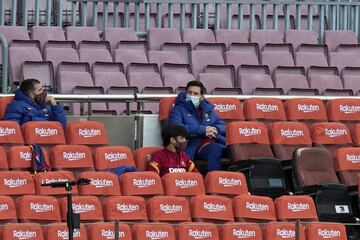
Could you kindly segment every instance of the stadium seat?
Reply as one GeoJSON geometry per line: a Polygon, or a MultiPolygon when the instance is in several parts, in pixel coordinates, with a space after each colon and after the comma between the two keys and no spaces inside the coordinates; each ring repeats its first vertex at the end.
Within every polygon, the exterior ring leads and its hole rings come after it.
{"type": "Polygon", "coordinates": [[[162,177],[162,181],[165,195],[170,196],[181,196],[188,197],[196,195],[205,195],[205,188],[204,184],[203,177],[200,173],[190,172],[184,172],[182,173],[170,173],[166,174],[162,177]]]}
{"type": "MultiPolygon", "coordinates": [[[[100,201],[97,197],[93,196],[73,196],[72,200],[73,204],[72,206],[74,214],[75,213],[79,213],[80,215],[80,221],[84,223],[95,222],[103,222],[104,220],[102,208],[100,201]]],[[[61,219],[66,222],[67,210],[67,198],[61,198],[60,200],[59,198],[59,203],[61,211],[61,219]]]]}
{"type": "Polygon", "coordinates": [[[228,51],[226,51],[225,56],[225,60],[226,64],[234,66],[236,71],[241,65],[259,65],[259,58],[260,56],[258,46],[256,43],[232,43],[229,47],[228,51]]]}
{"type": "Polygon", "coordinates": [[[195,80],[195,79],[192,73],[191,65],[189,64],[180,64],[164,63],[161,68],[161,76],[164,83],[164,86],[168,87],[172,87],[172,89],[176,92],[178,92],[181,88],[185,88],[188,82],[191,81],[195,80]]]}
{"type": "Polygon", "coordinates": [[[227,49],[232,43],[247,43],[248,41],[248,34],[246,31],[242,31],[231,29],[219,29],[214,31],[214,35],[216,39],[216,42],[225,44],[227,49]]]}
{"type": "Polygon", "coordinates": [[[328,66],[327,55],[328,57],[328,51],[326,45],[308,44],[303,44],[299,45],[297,50],[295,53],[295,60],[296,66],[301,66],[305,68],[306,70],[311,66],[324,66],[324,67],[328,66]]]}
{"type": "Polygon", "coordinates": [[[115,221],[117,220],[129,222],[129,221],[136,222],[147,222],[148,219],[147,214],[146,206],[144,198],[140,196],[111,196],[103,199],[103,206],[104,216],[106,221],[115,221]]]}
{"type": "Polygon", "coordinates": [[[273,73],[274,83],[274,87],[283,89],[284,93],[284,94],[293,95],[317,95],[318,92],[314,89],[309,89],[309,87],[307,79],[305,73],[305,69],[302,67],[277,67],[273,73]]]}
{"type": "Polygon", "coordinates": [[[96,172],[86,171],[88,172],[83,172],[78,174],[78,178],[91,179],[90,184],[86,185],[82,185],[78,186],[79,191],[80,195],[93,195],[101,197],[102,196],[112,196],[121,195],[120,187],[119,182],[116,175],[110,172],[96,172]]]}
{"type": "MultiPolygon", "coordinates": [[[[56,223],[52,224],[49,224],[42,227],[45,239],[50,240],[56,240],[65,239],[69,238],[69,234],[67,225],[65,223],[63,224],[56,223]]],[[[88,240],[88,237],[86,229],[84,225],[80,223],[80,228],[79,230],[74,232],[73,237],[74,239],[79,240],[88,240]]]]}
{"type": "MultiPolygon", "coordinates": [[[[37,195],[52,195],[57,197],[60,196],[64,196],[68,193],[65,189],[65,187],[61,187],[53,188],[49,186],[40,186],[43,184],[57,183],[64,182],[70,182],[75,181],[75,178],[73,173],[69,171],[55,171],[53,172],[41,172],[37,173],[34,177],[34,181],[37,195]]],[[[73,195],[78,193],[77,186],[72,186],[72,191],[73,195]]]]}
{"type": "MultiPolygon", "coordinates": [[[[151,154],[162,149],[162,147],[142,147],[144,148],[139,148],[135,150],[134,156],[136,165],[139,170],[146,170],[148,165],[148,163],[151,159],[151,154]]],[[[166,115],[166,120],[168,117],[168,112],[167,115],[163,113],[162,112],[159,114],[159,118],[160,116],[164,116],[159,119],[161,120],[166,115]]],[[[160,110],[163,110],[165,108],[160,108],[160,110]]]]}
{"type": "Polygon", "coordinates": [[[100,37],[99,36],[96,28],[94,27],[86,27],[72,26],[68,26],[65,31],[66,36],[67,40],[76,41],[74,42],[78,45],[77,46],[83,41],[100,41],[100,37]]]}
{"type": "Polygon", "coordinates": [[[224,61],[222,53],[212,50],[194,50],[192,51],[191,52],[191,61],[193,73],[196,79],[197,78],[198,78],[200,73],[206,72],[204,70],[206,69],[208,65],[224,65],[224,61]]]}
{"type": "Polygon", "coordinates": [[[274,201],[275,205],[276,213],[278,221],[294,221],[299,220],[303,222],[315,222],[318,220],[317,215],[315,203],[311,197],[307,195],[299,196],[301,195],[283,196],[279,197],[274,201]]]}
{"type": "Polygon", "coordinates": [[[108,145],[108,137],[106,128],[102,122],[90,121],[82,122],[81,120],[76,122],[71,122],[67,124],[66,135],[68,145],[69,144],[76,144],[93,146],[108,145]]]}
{"type": "Polygon", "coordinates": [[[312,147],[312,142],[309,130],[306,124],[301,122],[274,122],[269,125],[269,135],[272,148],[274,154],[276,158],[282,161],[292,160],[293,154],[298,148],[305,147],[312,147]]]}
{"type": "Polygon", "coordinates": [[[65,138],[64,131],[60,122],[54,121],[31,121],[22,125],[22,130],[24,138],[26,144],[36,144],[49,146],[54,145],[61,144],[65,144],[65,138]]]}
{"type": "Polygon", "coordinates": [[[162,183],[159,175],[155,172],[151,172],[145,171],[147,172],[131,172],[125,173],[120,176],[120,183],[122,195],[129,196],[141,196],[148,197],[156,195],[163,195],[164,193],[162,183]]]}
{"type": "Polygon", "coordinates": [[[334,99],[328,101],[326,106],[327,110],[328,120],[330,121],[337,122],[341,122],[345,124],[348,128],[351,131],[355,123],[356,124],[360,119],[360,100],[358,99],[334,99]]]}
{"type": "Polygon", "coordinates": [[[345,67],[341,73],[344,89],[352,89],[354,93],[354,95],[359,95],[360,86],[359,85],[359,73],[360,68],[352,67],[345,67]]]}
{"type": "Polygon", "coordinates": [[[59,204],[57,199],[55,197],[49,196],[28,195],[24,195],[16,199],[16,205],[17,209],[18,219],[21,222],[45,223],[59,222],[61,221],[59,204]]]}
{"type": "Polygon", "coordinates": [[[306,226],[306,239],[317,240],[330,239],[345,240],[347,239],[345,226],[343,224],[337,223],[313,223],[306,226]]]}
{"type": "Polygon", "coordinates": [[[247,182],[246,184],[246,179],[243,173],[239,172],[217,171],[213,171],[206,174],[205,179],[206,193],[209,195],[222,195],[226,196],[231,197],[242,194],[248,193],[247,182]]]}
{"type": "MultiPolygon", "coordinates": [[[[98,223],[96,224],[92,224],[88,226],[88,240],[103,240],[114,239],[115,237],[115,228],[114,223],[98,223]]],[[[131,230],[128,224],[119,224],[119,238],[128,239],[132,239],[131,236],[131,230]]]]}
{"type": "Polygon", "coordinates": [[[198,80],[203,83],[205,87],[208,94],[216,94],[217,91],[221,91],[222,89],[231,91],[234,91],[235,75],[235,69],[233,66],[229,65],[207,65],[202,73],[199,73],[198,80]]]}
{"type": "Polygon", "coordinates": [[[360,169],[359,160],[360,152],[360,148],[356,147],[348,147],[344,148],[341,148],[337,149],[336,154],[335,152],[334,163],[335,171],[337,172],[340,183],[341,183],[348,187],[358,185],[358,176],[360,169]]]}
{"type": "Polygon", "coordinates": [[[318,42],[317,37],[317,33],[311,30],[296,30],[290,29],[286,31],[285,30],[284,38],[284,42],[287,43],[291,43],[293,47],[294,51],[296,51],[299,45],[304,44],[317,44],[318,42]]]}
{"type": "Polygon", "coordinates": [[[174,51],[158,51],[152,50],[148,52],[149,63],[156,63],[159,67],[159,68],[165,63],[181,64],[183,63],[178,53],[174,51]]]}
{"type": "Polygon", "coordinates": [[[30,40],[28,33],[25,27],[23,26],[1,26],[0,29],[0,33],[4,36],[8,43],[9,44],[14,40],[30,40]]]}
{"type": "Polygon", "coordinates": [[[45,61],[51,61],[53,68],[55,74],[61,62],[80,62],[79,58],[78,53],[76,50],[76,46],[75,42],[71,41],[65,41],[61,42],[57,41],[50,41],[45,44],[43,52],[43,57],[45,61]]]}
{"type": "Polygon", "coordinates": [[[128,86],[126,78],[124,72],[124,68],[122,64],[120,63],[98,62],[93,64],[92,73],[94,80],[94,84],[97,86],[101,86],[103,87],[105,92],[109,90],[111,86],[112,87],[126,87],[128,86]]]}
{"type": "Polygon", "coordinates": [[[295,99],[290,99],[285,102],[285,107],[288,121],[301,121],[306,122],[310,126],[311,123],[315,122],[328,121],[325,106],[322,100],[318,99],[310,98],[293,98],[295,99]]]}
{"type": "Polygon", "coordinates": [[[15,144],[20,145],[24,144],[24,140],[21,131],[21,129],[18,123],[14,121],[0,121],[0,143],[2,144],[13,145],[15,144]]]}
{"type": "Polygon", "coordinates": [[[104,33],[104,40],[109,42],[110,44],[111,50],[113,53],[113,51],[117,46],[120,41],[137,41],[138,39],[135,30],[132,28],[119,28],[108,27],[110,28],[105,28],[104,33]]]}
{"type": "Polygon", "coordinates": [[[237,121],[244,120],[244,115],[242,106],[239,100],[234,98],[211,98],[211,97],[207,99],[210,103],[214,105],[214,110],[221,119],[226,122],[237,121]]]}
{"type": "Polygon", "coordinates": [[[184,43],[190,43],[193,50],[194,48],[195,50],[196,45],[200,43],[215,43],[215,38],[212,31],[209,29],[199,29],[185,28],[182,33],[182,39],[184,43]]]}
{"type": "Polygon", "coordinates": [[[329,66],[336,67],[340,73],[345,67],[360,67],[360,62],[359,58],[360,54],[357,52],[331,52],[329,58],[329,66]]]}
{"type": "Polygon", "coordinates": [[[234,203],[233,201],[234,211],[234,217],[237,222],[268,222],[276,220],[276,214],[273,201],[272,199],[268,197],[251,195],[245,194],[241,194],[241,195],[234,197],[234,203]]]}
{"type": "Polygon", "coordinates": [[[216,223],[233,222],[234,218],[231,200],[229,198],[222,196],[199,195],[191,197],[190,202],[191,213],[192,221],[197,222],[212,222],[216,223]]]}
{"type": "Polygon", "coordinates": [[[22,66],[21,75],[22,73],[22,79],[35,79],[39,80],[42,84],[43,88],[48,92],[55,92],[55,87],[56,89],[52,63],[49,61],[25,61],[22,66]]]}
{"type": "Polygon", "coordinates": [[[0,97],[0,120],[3,120],[4,119],[7,107],[13,100],[15,98],[12,96],[3,96],[5,97],[0,97]]]}
{"type": "Polygon", "coordinates": [[[8,170],[9,168],[9,164],[8,162],[9,160],[7,156],[7,153],[4,147],[0,146],[0,155],[1,159],[0,164],[0,171],[8,170]]]}
{"type": "Polygon", "coordinates": [[[185,197],[167,196],[157,196],[151,198],[147,200],[147,207],[148,217],[149,221],[154,222],[163,222],[178,223],[186,221],[191,221],[189,205],[188,201],[185,197]]]}
{"type": "Polygon", "coordinates": [[[176,226],[175,228],[177,239],[192,240],[198,239],[217,240],[222,238],[219,238],[218,230],[215,224],[209,223],[200,223],[184,222],[176,226]]]}
{"type": "Polygon", "coordinates": [[[0,191],[3,195],[7,195],[16,196],[30,194],[30,195],[35,194],[35,191],[34,182],[30,172],[26,171],[2,171],[0,175],[0,191]]]}
{"type": "Polygon", "coordinates": [[[162,46],[166,43],[181,43],[182,41],[180,33],[178,29],[174,28],[151,28],[148,30],[147,39],[148,43],[151,50],[161,50],[162,46]]]}
{"type": "Polygon", "coordinates": [[[135,162],[130,148],[126,146],[102,146],[104,147],[99,147],[95,149],[94,157],[95,169],[98,171],[117,168],[123,166],[135,166],[135,162]]]}
{"type": "Polygon", "coordinates": [[[2,239],[17,240],[27,239],[36,240],[45,240],[43,236],[42,228],[41,228],[40,224],[34,223],[8,223],[3,227],[2,234],[2,239]]]}
{"type": "Polygon", "coordinates": [[[353,126],[352,133],[353,145],[357,147],[360,146],[360,124],[356,124],[353,126]]]}
{"type": "Polygon", "coordinates": [[[7,223],[13,222],[17,222],[17,216],[15,204],[13,200],[10,196],[0,196],[0,210],[1,208],[0,217],[0,223],[3,225],[7,223]]]}
{"type": "Polygon", "coordinates": [[[62,28],[57,26],[33,26],[31,29],[31,39],[33,40],[37,40],[39,41],[41,45],[41,50],[45,46],[46,42],[51,41],[66,41],[65,37],[64,32],[62,28]]]}
{"type": "Polygon", "coordinates": [[[357,38],[355,34],[355,32],[348,30],[335,30],[337,31],[331,30],[326,30],[324,33],[325,44],[327,44],[329,51],[333,52],[337,51],[337,49],[339,45],[348,44],[358,44],[357,38]]]}
{"type": "Polygon", "coordinates": [[[265,44],[261,53],[261,63],[262,65],[266,65],[269,67],[270,73],[274,73],[272,72],[278,67],[283,66],[290,67],[294,66],[293,49],[291,44],[265,44]]]}
{"type": "Polygon", "coordinates": [[[280,31],[274,30],[251,30],[249,38],[250,42],[254,42],[258,44],[259,46],[259,50],[260,48],[261,52],[265,44],[270,43],[283,43],[283,35],[280,31]]]}
{"type": "Polygon", "coordinates": [[[82,62],[86,62],[90,64],[91,67],[95,62],[111,62],[113,61],[112,57],[110,53],[110,46],[108,42],[104,41],[100,41],[98,42],[84,42],[80,43],[79,48],[79,52],[78,50],[80,61],[82,62]]]}
{"type": "Polygon", "coordinates": [[[51,168],[55,170],[60,170],[81,171],[85,171],[94,170],[94,166],[93,161],[91,149],[89,147],[82,145],[56,145],[50,149],[51,168]]]}
{"type": "Polygon", "coordinates": [[[259,225],[255,223],[226,223],[219,227],[220,237],[219,239],[235,240],[240,239],[262,240],[262,234],[261,229],[259,225]]]}
{"type": "Polygon", "coordinates": [[[175,240],[176,238],[175,236],[175,232],[172,226],[172,225],[164,223],[159,224],[155,224],[151,223],[153,224],[135,224],[132,228],[133,232],[132,237],[133,235],[133,240],[151,240],[156,239],[171,240],[175,240]]]}
{"type": "Polygon", "coordinates": [[[261,121],[266,123],[274,121],[286,121],[286,116],[284,106],[281,100],[280,99],[272,98],[259,98],[253,97],[255,98],[250,98],[245,100],[244,105],[244,110],[245,118],[252,121],[257,120],[261,121]]]}
{"type": "Polygon", "coordinates": [[[272,223],[268,223],[264,225],[263,230],[263,240],[278,240],[289,239],[293,240],[297,239],[301,240],[305,240],[305,230],[304,226],[300,225],[299,230],[299,238],[296,238],[296,233],[297,229],[295,225],[295,223],[286,223],[274,222],[272,223]]]}
{"type": "Polygon", "coordinates": [[[191,59],[190,55],[191,51],[191,45],[188,43],[167,43],[167,42],[163,44],[161,50],[164,51],[174,51],[178,53],[182,60],[185,64],[189,64],[191,63],[191,59]]]}

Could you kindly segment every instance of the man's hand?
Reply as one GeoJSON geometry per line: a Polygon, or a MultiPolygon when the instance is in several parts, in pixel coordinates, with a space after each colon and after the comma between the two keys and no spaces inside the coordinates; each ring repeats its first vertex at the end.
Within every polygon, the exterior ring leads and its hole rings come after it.
{"type": "Polygon", "coordinates": [[[211,126],[207,126],[206,129],[206,136],[211,138],[215,138],[218,133],[216,128],[211,126]]]}
{"type": "Polygon", "coordinates": [[[47,95],[45,102],[55,106],[57,104],[55,98],[52,96],[47,95]]]}

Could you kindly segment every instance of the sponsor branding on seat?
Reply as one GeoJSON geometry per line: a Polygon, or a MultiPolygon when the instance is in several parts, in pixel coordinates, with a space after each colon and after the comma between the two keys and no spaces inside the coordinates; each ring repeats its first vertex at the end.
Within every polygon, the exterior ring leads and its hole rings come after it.
{"type": "Polygon", "coordinates": [[[32,153],[30,152],[19,152],[19,156],[21,160],[22,159],[26,161],[31,161],[32,159],[32,153]]]}
{"type": "MultiPolygon", "coordinates": [[[[101,233],[101,237],[103,237],[110,240],[111,239],[115,239],[115,231],[113,231],[109,229],[102,229],[101,233]]],[[[119,238],[125,238],[125,232],[123,231],[119,231],[118,234],[119,238]]]]}
{"type": "Polygon", "coordinates": [[[68,161],[74,161],[81,160],[86,158],[86,153],[82,152],[63,152],[63,158],[68,161]]]}
{"type": "Polygon", "coordinates": [[[244,136],[247,137],[257,135],[261,135],[262,132],[261,129],[256,128],[252,127],[253,128],[244,127],[246,128],[239,128],[239,134],[244,136]]]}
{"type": "MultiPolygon", "coordinates": [[[[69,238],[69,234],[68,230],[58,230],[57,233],[57,237],[64,240],[68,240],[69,238]]],[[[75,238],[79,238],[81,237],[80,232],[81,231],[74,231],[73,236],[75,238]]]]}
{"type": "Polygon", "coordinates": [[[69,179],[61,178],[45,178],[47,179],[42,179],[41,182],[41,184],[48,184],[58,182],[69,182],[69,179]]]}
{"type": "Polygon", "coordinates": [[[105,153],[104,156],[105,160],[107,160],[111,162],[113,162],[121,160],[126,159],[128,158],[126,153],[117,152],[113,153],[115,152],[108,152],[110,153],[105,153]]]}
{"type": "Polygon", "coordinates": [[[237,109],[236,105],[234,104],[214,104],[214,110],[219,112],[221,113],[225,112],[236,111],[237,109]]]}
{"type": "Polygon", "coordinates": [[[281,132],[281,136],[288,138],[294,138],[304,136],[304,132],[302,130],[294,129],[281,129],[280,134],[281,132]]]}
{"type": "Polygon", "coordinates": [[[351,114],[356,113],[360,111],[360,106],[354,105],[339,105],[339,109],[341,113],[342,112],[346,114],[351,114]]]}
{"type": "Polygon", "coordinates": [[[188,231],[188,235],[189,237],[193,237],[195,239],[202,239],[211,238],[212,236],[212,232],[210,231],[205,230],[201,230],[195,229],[196,230],[190,229],[188,231]]]}
{"type": "Polygon", "coordinates": [[[37,235],[35,231],[27,231],[17,230],[13,230],[13,237],[20,240],[24,240],[34,238],[38,237],[37,236],[37,235]]]}
{"type": "Polygon", "coordinates": [[[154,186],[156,183],[155,179],[147,179],[149,178],[144,179],[138,178],[140,179],[133,179],[133,185],[139,188],[146,188],[152,186],[154,186]]]}
{"type": "Polygon", "coordinates": [[[305,113],[309,113],[316,112],[320,111],[320,109],[319,105],[311,104],[298,104],[297,106],[297,110],[302,112],[305,113]]]}
{"type": "Polygon", "coordinates": [[[101,135],[101,130],[97,129],[90,129],[84,128],[86,129],[79,129],[78,134],[79,132],[79,136],[81,136],[85,138],[89,138],[99,136],[101,135]]]}
{"type": "Polygon", "coordinates": [[[242,184],[240,179],[229,178],[225,177],[225,178],[220,177],[219,176],[218,181],[219,184],[225,186],[223,187],[228,187],[241,186],[241,184],[242,184]]]}
{"type": "Polygon", "coordinates": [[[331,230],[324,228],[326,229],[318,229],[318,236],[323,238],[325,239],[329,239],[341,237],[341,235],[340,231],[331,229],[331,230]]]}
{"type": "Polygon", "coordinates": [[[263,104],[257,103],[256,105],[256,109],[261,111],[264,112],[274,112],[279,111],[279,107],[277,105],[273,104],[267,104],[261,103],[263,104]]]}
{"type": "Polygon", "coordinates": [[[309,204],[303,203],[289,203],[287,204],[288,210],[294,211],[292,212],[297,212],[309,210],[310,208],[309,204]]]}
{"type": "Polygon", "coordinates": [[[0,128],[0,137],[12,135],[16,135],[16,130],[15,128],[11,128],[5,127],[7,128],[1,127],[0,128]]]}
{"type": "Polygon", "coordinates": [[[20,178],[16,179],[10,178],[9,179],[5,179],[3,180],[4,182],[4,186],[11,188],[15,188],[20,187],[26,185],[27,185],[27,179],[18,179],[20,178]]]}
{"type": "Polygon", "coordinates": [[[186,169],[184,168],[178,167],[180,168],[169,168],[169,173],[179,173],[186,172],[186,169]]]}
{"type": "Polygon", "coordinates": [[[237,229],[233,229],[233,236],[238,238],[241,239],[245,238],[245,239],[253,237],[256,237],[256,232],[252,230],[247,230],[237,229]]]}
{"type": "Polygon", "coordinates": [[[282,238],[283,239],[291,239],[295,238],[296,234],[297,233],[293,230],[291,229],[287,229],[281,228],[283,229],[277,229],[276,234],[277,236],[282,238]]]}
{"type": "Polygon", "coordinates": [[[168,238],[169,237],[169,233],[166,231],[153,231],[155,230],[151,231],[147,230],[145,232],[145,237],[150,239],[153,240],[168,238]]]}
{"type": "Polygon", "coordinates": [[[268,211],[270,210],[269,205],[260,203],[248,202],[246,202],[246,209],[248,209],[253,212],[268,211]]]}
{"type": "Polygon", "coordinates": [[[215,204],[211,202],[210,203],[204,202],[203,205],[204,210],[208,210],[210,212],[220,212],[225,211],[227,210],[225,205],[221,204],[215,204]]]}
{"type": "Polygon", "coordinates": [[[95,205],[91,204],[80,204],[82,203],[77,204],[73,203],[72,206],[74,212],[77,213],[84,213],[88,212],[95,211],[96,208],[95,205]]]}
{"type": "Polygon", "coordinates": [[[35,128],[35,134],[40,136],[41,137],[46,137],[58,135],[58,130],[53,128],[35,128]]]}
{"type": "Polygon", "coordinates": [[[32,203],[31,201],[30,206],[30,210],[35,211],[37,213],[42,213],[54,211],[54,206],[52,204],[36,203],[32,203]]]}
{"type": "Polygon", "coordinates": [[[175,179],[175,186],[178,187],[182,188],[183,189],[196,187],[198,186],[198,182],[197,180],[185,179],[175,179]]]}
{"type": "Polygon", "coordinates": [[[117,210],[123,213],[128,213],[135,212],[140,210],[140,206],[137,204],[117,204],[116,206],[117,210]]]}
{"type": "Polygon", "coordinates": [[[97,188],[112,187],[114,185],[112,180],[106,179],[101,179],[97,178],[95,179],[91,179],[90,185],[93,186],[95,186],[97,188]]]}
{"type": "Polygon", "coordinates": [[[325,129],[325,136],[329,136],[331,138],[336,137],[343,136],[348,134],[346,130],[344,129],[336,128],[338,129],[328,128],[330,129],[326,128],[325,129]]]}
{"type": "Polygon", "coordinates": [[[346,154],[346,160],[352,163],[359,163],[360,161],[360,155],[352,154],[346,154]]]}
{"type": "Polygon", "coordinates": [[[0,212],[4,211],[8,211],[9,209],[9,208],[8,204],[0,204],[0,212]]]}
{"type": "Polygon", "coordinates": [[[181,212],[183,209],[181,205],[171,204],[173,205],[167,204],[160,204],[160,210],[165,213],[168,214],[179,212],[181,212]]]}

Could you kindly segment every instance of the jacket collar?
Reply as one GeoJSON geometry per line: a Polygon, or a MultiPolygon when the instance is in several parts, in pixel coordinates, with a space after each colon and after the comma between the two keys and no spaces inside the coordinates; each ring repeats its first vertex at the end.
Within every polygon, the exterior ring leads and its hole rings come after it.
{"type": "MultiPolygon", "coordinates": [[[[186,109],[191,112],[196,112],[196,109],[191,101],[186,101],[186,92],[182,91],[178,94],[175,104],[183,107],[186,109]]],[[[202,110],[202,112],[209,112],[213,110],[214,106],[209,102],[205,99],[201,101],[200,102],[200,107],[202,110]]]]}
{"type": "Polygon", "coordinates": [[[17,100],[25,102],[30,105],[35,107],[39,105],[31,98],[25,95],[21,89],[18,89],[15,93],[15,100],[17,100]]]}

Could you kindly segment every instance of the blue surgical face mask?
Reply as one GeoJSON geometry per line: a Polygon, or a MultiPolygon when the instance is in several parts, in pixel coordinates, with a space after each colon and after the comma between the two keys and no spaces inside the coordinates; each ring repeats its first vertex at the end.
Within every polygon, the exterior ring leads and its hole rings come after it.
{"type": "Polygon", "coordinates": [[[196,96],[187,95],[186,97],[186,101],[191,101],[196,108],[199,107],[200,103],[200,97],[196,96]]]}

